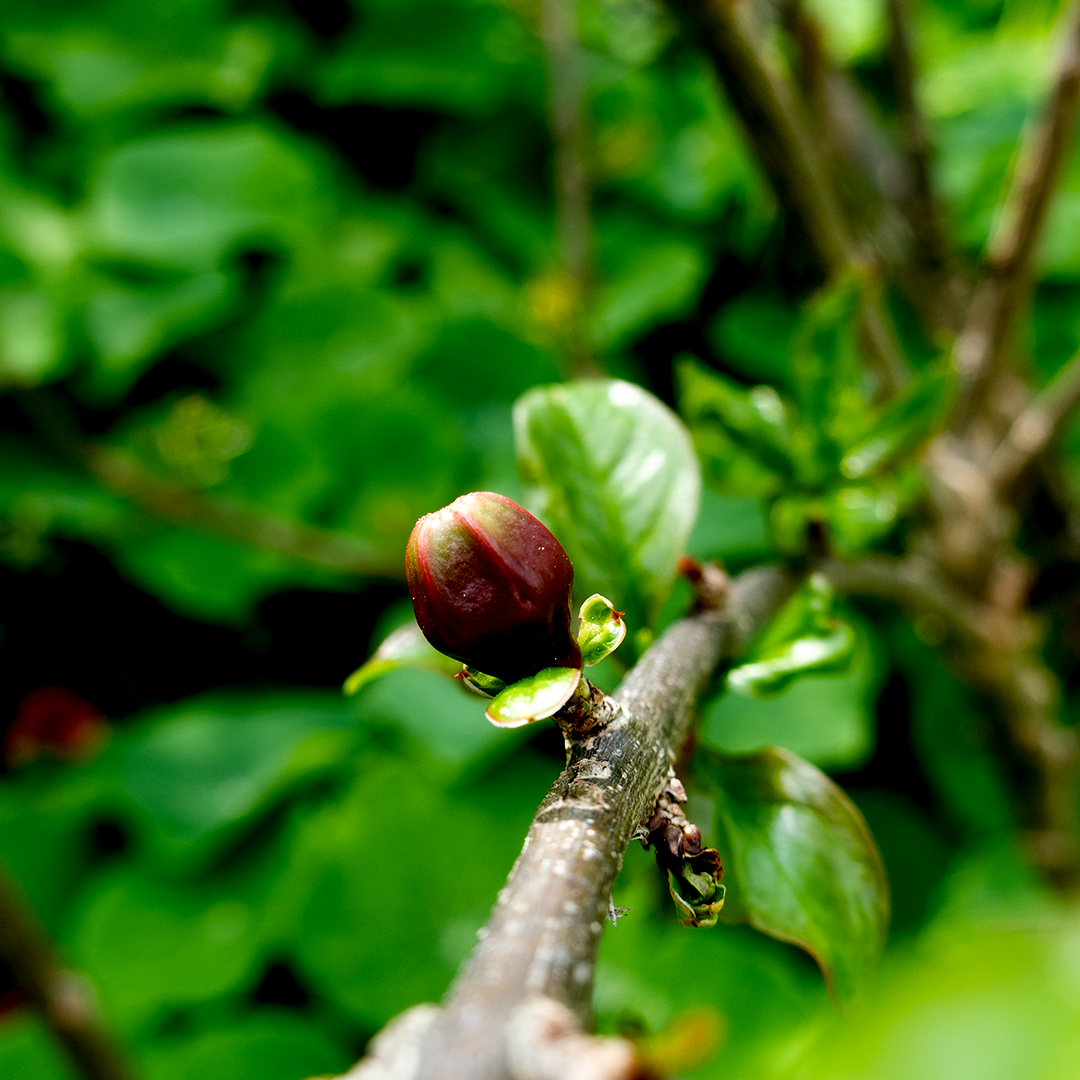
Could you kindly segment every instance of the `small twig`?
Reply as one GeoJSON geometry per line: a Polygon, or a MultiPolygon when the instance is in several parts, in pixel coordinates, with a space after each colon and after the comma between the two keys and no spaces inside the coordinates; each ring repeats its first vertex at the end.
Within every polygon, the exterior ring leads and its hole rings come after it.
{"type": "MultiPolygon", "coordinates": [[[[827,274],[853,273],[871,279],[875,268],[851,233],[832,176],[820,146],[790,84],[775,63],[769,63],[740,23],[739,5],[729,0],[667,0],[669,7],[693,29],[712,64],[780,205],[800,224],[823,271],[827,274]]],[[[862,317],[863,340],[884,389],[893,390],[904,382],[907,370],[889,320],[871,286],[864,290],[862,317]]]]}
{"type": "Polygon", "coordinates": [[[1028,467],[1047,447],[1080,401],[1080,352],[1077,352],[1061,369],[1047,387],[1038,394],[1013,423],[1009,431],[995,451],[987,468],[992,481],[1002,491],[1007,490],[1028,467]]]}
{"type": "Polygon", "coordinates": [[[840,592],[888,599],[917,614],[931,614],[944,633],[945,652],[960,677],[991,700],[1016,760],[1026,774],[1027,790],[1021,804],[1025,844],[1030,858],[1054,887],[1069,893],[1080,887],[1080,861],[1076,792],[1080,744],[1075,730],[1062,724],[1057,713],[1061,694],[1055,677],[1040,659],[1031,616],[1024,606],[1024,576],[1015,565],[1000,565],[987,604],[973,603],[944,582],[927,561],[912,556],[904,559],[870,556],[851,564],[832,561],[820,567],[840,592]]]}
{"type": "Polygon", "coordinates": [[[541,0],[540,17],[548,80],[548,102],[549,122],[555,150],[554,172],[556,200],[556,218],[562,274],[571,294],[564,334],[572,375],[579,377],[597,374],[584,316],[592,287],[590,198],[582,70],[576,27],[576,0],[541,0]]]}
{"type": "Polygon", "coordinates": [[[71,415],[51,396],[41,391],[25,391],[18,395],[21,404],[44,436],[109,490],[128,499],[158,519],[274,552],[323,568],[354,575],[395,579],[404,576],[400,560],[390,561],[365,542],[353,536],[266,513],[231,499],[209,496],[150,471],[132,455],[85,440],[71,415]]]}
{"type": "Polygon", "coordinates": [[[695,31],[717,74],[779,202],[803,228],[820,263],[827,272],[845,271],[853,260],[855,247],[826,167],[790,87],[773,64],[766,64],[740,22],[736,4],[728,0],[668,0],[669,6],[695,31]]]}
{"type": "Polygon", "coordinates": [[[986,276],[974,295],[964,328],[953,347],[953,362],[962,386],[956,421],[961,429],[970,423],[987,388],[997,372],[1011,330],[1026,292],[1032,260],[1041,234],[1052,195],[1073,136],[1080,97],[1080,2],[1074,2],[1065,20],[1065,28],[1056,83],[1038,124],[1031,128],[1022,145],[1013,179],[986,255],[986,276]]]}
{"type": "MultiPolygon", "coordinates": [[[[612,887],[628,842],[650,819],[686,736],[694,703],[721,659],[733,655],[780,607],[792,591],[792,578],[774,567],[750,571],[733,580],[724,606],[683,619],[668,629],[600,708],[608,711],[607,723],[585,735],[567,735],[568,763],[539,808],[518,859],[472,955],[437,1015],[424,1014],[423,1032],[404,1024],[414,1041],[405,1057],[391,1044],[389,1028],[376,1047],[383,1061],[406,1062],[390,1071],[362,1065],[351,1075],[369,1080],[392,1077],[396,1080],[555,1080],[569,1075],[569,1059],[584,1052],[581,1033],[587,1030],[594,966],[612,887]],[[539,1014],[552,1015],[559,1014],[557,1047],[521,1039],[544,1028],[533,1023],[539,1014]],[[554,1071],[530,1071],[529,1060],[550,1062],[554,1071]]],[[[628,1080],[636,1066],[624,1043],[595,1051],[611,1068],[582,1076],[628,1080]]]]}
{"type": "Polygon", "coordinates": [[[890,29],[889,52],[897,100],[903,150],[908,167],[909,192],[899,201],[914,238],[917,266],[927,280],[922,291],[934,311],[937,324],[955,330],[959,329],[961,306],[958,283],[951,274],[951,249],[946,233],[941,203],[934,190],[932,175],[933,149],[926,122],[915,95],[915,69],[910,29],[910,0],[888,0],[886,4],[890,29]]]}
{"type": "Polygon", "coordinates": [[[0,956],[8,963],[14,976],[77,1071],[86,1080],[134,1080],[135,1075],[120,1048],[105,1028],[96,1006],[91,988],[84,979],[60,964],[45,933],[18,896],[14,887],[0,866],[0,956]]]}

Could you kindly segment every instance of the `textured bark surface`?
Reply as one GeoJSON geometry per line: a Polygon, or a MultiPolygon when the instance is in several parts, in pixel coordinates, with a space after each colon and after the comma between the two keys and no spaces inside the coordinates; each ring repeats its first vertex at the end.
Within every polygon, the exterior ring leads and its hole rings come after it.
{"type": "MultiPolygon", "coordinates": [[[[688,617],[670,627],[601,706],[607,722],[587,734],[568,737],[568,762],[538,810],[519,857],[471,957],[437,1015],[427,1010],[405,1061],[389,1069],[376,1064],[356,1070],[355,1076],[421,1076],[435,1080],[493,1080],[522,1075],[520,1062],[559,1058],[554,1046],[574,1037],[565,1024],[523,1022],[552,1010],[550,1002],[569,1010],[579,1032],[588,1025],[594,966],[613,884],[628,844],[650,816],[684,742],[696,701],[720,661],[736,652],[790,595],[791,578],[780,570],[765,567],[736,578],[722,607],[688,617]],[[537,1040],[535,1047],[518,1045],[523,1038],[537,1040]]],[[[597,1076],[629,1076],[634,1072],[631,1056],[614,1041],[598,1045],[597,1076]],[[599,1065],[600,1056],[611,1063],[606,1073],[599,1065]]],[[[388,1061],[395,1055],[384,1039],[382,1051],[388,1061]]]]}

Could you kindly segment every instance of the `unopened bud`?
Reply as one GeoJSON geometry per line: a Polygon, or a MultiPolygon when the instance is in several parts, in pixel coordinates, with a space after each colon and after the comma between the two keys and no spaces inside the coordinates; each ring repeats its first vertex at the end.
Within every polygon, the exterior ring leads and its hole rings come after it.
{"type": "Polygon", "coordinates": [[[449,506],[420,519],[411,534],[406,553],[407,579],[417,622],[429,642],[440,651],[506,683],[515,682],[548,667],[581,667],[581,651],[570,630],[573,567],[561,545],[544,525],[512,500],[492,492],[475,492],[460,497],[449,506]]]}

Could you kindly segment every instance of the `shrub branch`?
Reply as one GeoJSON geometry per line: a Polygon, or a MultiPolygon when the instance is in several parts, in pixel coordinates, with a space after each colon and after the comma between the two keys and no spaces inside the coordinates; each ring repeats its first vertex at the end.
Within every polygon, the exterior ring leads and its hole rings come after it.
{"type": "Polygon", "coordinates": [[[782,570],[761,567],[736,578],[721,605],[678,621],[652,646],[610,699],[602,696],[596,707],[604,722],[581,735],[566,728],[567,764],[537,811],[521,853],[470,958],[439,1009],[426,1005],[399,1018],[373,1043],[372,1054],[348,1075],[354,1080],[406,1080],[409,1076],[435,1080],[627,1080],[637,1074],[636,1056],[627,1042],[586,1038],[595,962],[613,885],[628,844],[648,823],[685,741],[696,702],[721,660],[734,656],[790,595],[793,580],[782,570]]]}

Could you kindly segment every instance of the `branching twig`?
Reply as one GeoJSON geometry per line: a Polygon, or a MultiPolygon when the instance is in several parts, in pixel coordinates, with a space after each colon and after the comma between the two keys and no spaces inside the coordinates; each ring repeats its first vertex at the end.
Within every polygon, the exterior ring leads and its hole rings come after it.
{"type": "Polygon", "coordinates": [[[1047,447],[1080,400],[1080,352],[1077,352],[1062,368],[1046,388],[1037,395],[1014,422],[991,459],[988,469],[992,482],[1001,490],[1007,490],[1026,469],[1047,447]]]}
{"type": "MultiPolygon", "coordinates": [[[[729,101],[743,127],[778,201],[801,226],[822,269],[828,274],[847,273],[871,276],[873,268],[849,228],[830,171],[789,83],[775,65],[767,62],[741,25],[736,3],[731,0],[666,0],[671,8],[693,29],[715,69],[729,101]]],[[[864,290],[863,335],[871,359],[886,390],[903,383],[906,369],[889,320],[871,288],[864,290]]]]}
{"type": "Polygon", "coordinates": [[[722,608],[688,617],[672,626],[633,669],[613,696],[600,704],[607,722],[585,735],[567,734],[568,764],[540,806],[522,850],[470,960],[451,989],[443,1008],[401,1028],[413,1042],[404,1055],[389,1029],[377,1048],[378,1057],[353,1071],[357,1080],[417,1077],[433,1080],[557,1080],[574,1075],[593,1080],[628,1080],[635,1072],[634,1058],[624,1044],[600,1044],[592,1071],[573,1072],[568,1062],[584,1053],[581,1035],[589,1019],[593,973],[602,926],[626,845],[649,818],[685,739],[695,701],[722,658],[732,655],[783,604],[793,585],[784,572],[768,568],[748,572],[735,580],[722,608]],[[557,1051],[551,1041],[575,1050],[571,1056],[557,1051]]]}
{"type": "Polygon", "coordinates": [[[16,893],[14,887],[0,867],[0,954],[79,1074],[86,1080],[133,1080],[135,1075],[121,1051],[104,1027],[95,1005],[92,990],[80,976],[62,967],[55,956],[50,942],[16,893]]]}
{"type": "Polygon", "coordinates": [[[945,632],[944,650],[960,677],[991,700],[1017,761],[1023,769],[1026,788],[1021,806],[1028,855],[1052,884],[1066,892],[1080,888],[1080,851],[1077,844],[1076,782],[1080,747],[1075,730],[1061,724],[1058,712],[1060,694],[1056,679],[1037,654],[1038,641],[1030,613],[1024,608],[1026,576],[1014,564],[999,567],[989,603],[977,605],[950,587],[925,560],[913,556],[903,560],[871,555],[853,564],[832,561],[821,567],[840,592],[885,598],[915,613],[932,615],[945,632]]]}
{"type": "Polygon", "coordinates": [[[953,362],[961,383],[961,401],[956,418],[961,429],[969,424],[1000,363],[1007,340],[1026,292],[1032,260],[1065,156],[1072,141],[1080,95],[1080,2],[1075,2],[1067,16],[1056,83],[1039,122],[1025,138],[1004,207],[988,247],[986,276],[974,295],[964,328],[954,346],[953,362]]]}

